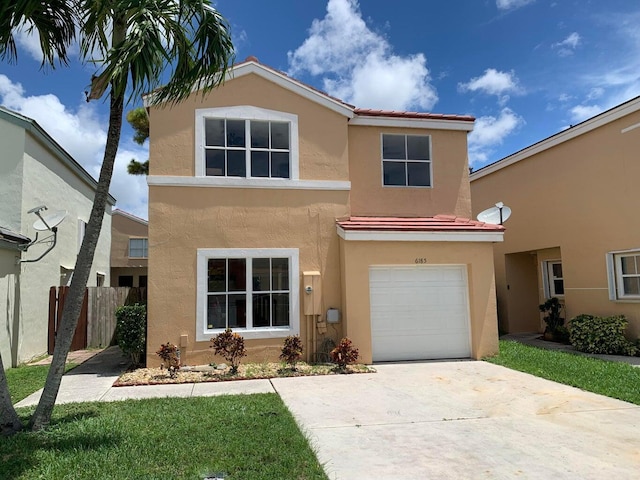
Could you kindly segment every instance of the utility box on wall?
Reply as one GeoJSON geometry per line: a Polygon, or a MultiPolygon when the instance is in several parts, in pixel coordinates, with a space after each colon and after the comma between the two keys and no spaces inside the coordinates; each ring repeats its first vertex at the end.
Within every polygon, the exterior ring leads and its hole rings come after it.
{"type": "Polygon", "coordinates": [[[303,273],[303,287],[304,291],[303,298],[304,315],[321,315],[321,300],[322,296],[321,287],[321,276],[319,271],[308,271],[303,273]]]}

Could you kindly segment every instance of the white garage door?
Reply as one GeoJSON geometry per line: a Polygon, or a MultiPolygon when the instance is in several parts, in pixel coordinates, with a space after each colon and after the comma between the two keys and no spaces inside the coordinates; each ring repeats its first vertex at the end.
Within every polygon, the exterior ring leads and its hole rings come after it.
{"type": "Polygon", "coordinates": [[[466,265],[448,265],[446,266],[371,266],[369,272],[373,361],[409,360],[470,357],[470,329],[466,265]]]}

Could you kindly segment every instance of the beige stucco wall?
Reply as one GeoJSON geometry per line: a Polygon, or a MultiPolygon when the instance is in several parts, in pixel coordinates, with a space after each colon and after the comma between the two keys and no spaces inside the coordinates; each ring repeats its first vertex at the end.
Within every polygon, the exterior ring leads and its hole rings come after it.
{"type": "Polygon", "coordinates": [[[347,118],[318,104],[303,98],[256,75],[251,74],[229,81],[204,97],[195,94],[184,102],[173,107],[150,108],[150,158],[154,158],[150,165],[150,175],[195,176],[195,109],[248,105],[298,115],[300,170],[300,179],[327,180],[349,180],[348,159],[347,118]]]}
{"type": "Polygon", "coordinates": [[[351,206],[353,216],[433,216],[439,214],[451,214],[469,219],[471,213],[470,190],[468,178],[467,135],[466,131],[430,130],[365,126],[349,126],[349,152],[350,178],[352,183],[351,206]],[[382,185],[381,137],[382,133],[431,135],[432,148],[432,188],[415,187],[391,187],[382,185]]]}
{"type": "Polygon", "coordinates": [[[498,345],[492,244],[477,242],[399,242],[349,241],[341,240],[340,244],[343,288],[344,333],[351,339],[359,350],[362,361],[368,363],[372,362],[369,287],[369,265],[415,265],[415,257],[427,258],[430,265],[466,265],[468,274],[472,356],[477,359],[497,353],[498,345]]]}
{"type": "MultiPolygon", "coordinates": [[[[503,306],[509,293],[504,268],[504,254],[537,251],[549,248],[559,248],[562,254],[566,316],[571,318],[581,313],[600,315],[625,314],[630,322],[628,332],[631,337],[640,335],[640,303],[609,301],[605,254],[610,251],[639,248],[640,225],[637,221],[637,179],[640,175],[640,162],[636,161],[640,142],[640,128],[621,133],[622,129],[640,122],[640,113],[636,112],[483,177],[472,179],[471,186],[474,215],[500,201],[511,207],[513,214],[506,224],[505,242],[495,246],[497,288],[499,303],[503,306]]],[[[509,314],[501,307],[501,317],[509,314]]],[[[538,271],[543,258],[538,258],[538,271]]]]}
{"type": "Polygon", "coordinates": [[[129,258],[129,238],[148,238],[148,226],[118,213],[114,212],[112,219],[111,242],[111,267],[129,267],[146,268],[148,259],[144,258],[129,258]]]}
{"type": "MultiPolygon", "coordinates": [[[[212,360],[209,342],[195,342],[196,326],[196,249],[210,248],[299,248],[300,271],[291,273],[299,275],[304,271],[320,271],[322,276],[323,312],[329,307],[341,305],[340,283],[339,245],[334,219],[348,214],[348,192],[252,189],[249,195],[245,190],[224,188],[150,187],[149,230],[150,243],[148,300],[149,317],[147,365],[158,365],[159,360],[155,353],[162,343],[169,341],[178,344],[182,335],[188,335],[188,347],[182,349],[182,361],[188,364],[208,363],[212,360]]],[[[277,360],[283,339],[264,340],[246,340],[250,361],[277,360]]],[[[302,293],[298,292],[301,303],[301,337],[306,340],[307,328],[302,307],[302,293]]],[[[329,332],[337,338],[341,333],[339,328],[329,332]]]]}

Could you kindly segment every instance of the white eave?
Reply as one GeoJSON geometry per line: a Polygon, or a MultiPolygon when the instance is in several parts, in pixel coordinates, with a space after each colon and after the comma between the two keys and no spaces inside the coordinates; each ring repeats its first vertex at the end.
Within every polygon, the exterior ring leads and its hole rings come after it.
{"type": "Polygon", "coordinates": [[[379,116],[357,115],[349,121],[349,125],[364,126],[377,126],[388,127],[411,128],[441,130],[453,130],[471,132],[474,127],[474,122],[458,120],[449,120],[425,118],[396,117],[386,116],[379,116]]]}
{"type": "MultiPolygon", "coordinates": [[[[537,154],[596,129],[640,110],[640,96],[633,99],[595,116],[581,123],[538,142],[515,153],[478,170],[470,175],[470,181],[474,181],[527,158],[537,154]]],[[[625,133],[640,125],[636,124],[622,129],[620,133],[625,133]]]]}
{"type": "Polygon", "coordinates": [[[370,230],[346,230],[337,225],[337,232],[339,237],[347,241],[407,241],[454,242],[502,242],[504,239],[504,232],[484,232],[464,231],[460,232],[446,231],[392,231],[370,230]]]}

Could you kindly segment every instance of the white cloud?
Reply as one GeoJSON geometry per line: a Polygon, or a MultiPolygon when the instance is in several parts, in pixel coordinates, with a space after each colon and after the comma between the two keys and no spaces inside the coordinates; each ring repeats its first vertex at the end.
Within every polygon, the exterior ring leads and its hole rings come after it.
{"type": "Polygon", "coordinates": [[[577,47],[581,44],[582,38],[577,32],[573,32],[560,42],[552,44],[552,48],[556,50],[559,56],[564,57],[572,55],[577,47]]]}
{"type": "Polygon", "coordinates": [[[571,108],[570,112],[571,120],[574,124],[579,123],[596,115],[600,113],[604,110],[601,106],[597,105],[578,105],[571,108]]]}
{"type": "Polygon", "coordinates": [[[493,95],[497,96],[500,104],[503,105],[509,100],[509,93],[522,93],[522,89],[520,88],[518,79],[513,71],[509,72],[498,71],[492,68],[486,69],[483,75],[473,78],[468,83],[459,83],[458,86],[459,91],[464,92],[468,91],[473,92],[480,92],[489,95],[493,95]]]}
{"type": "Polygon", "coordinates": [[[536,0],[496,0],[496,5],[499,10],[511,10],[519,8],[534,2],[536,0]]]}
{"type": "Polygon", "coordinates": [[[484,116],[476,119],[474,129],[469,136],[469,158],[470,164],[482,163],[487,161],[495,146],[501,145],[505,138],[525,123],[524,119],[508,108],[503,108],[498,117],[490,116],[484,116]]]}
{"type": "MultiPolygon", "coordinates": [[[[13,83],[7,76],[0,74],[0,104],[33,119],[97,180],[106,142],[106,126],[99,117],[96,104],[87,104],[81,97],[78,107],[74,110],[67,107],[53,94],[34,96],[27,96],[22,86],[18,83],[13,83]]],[[[118,207],[147,219],[147,187],[145,178],[129,175],[126,170],[126,166],[132,157],[144,162],[148,157],[147,150],[129,142],[132,146],[118,151],[110,191],[117,200],[118,207]]]]}
{"type": "MultiPolygon", "coordinates": [[[[31,24],[27,23],[18,28],[14,29],[13,32],[18,49],[26,51],[28,55],[38,62],[41,63],[43,59],[42,49],[40,43],[40,37],[37,29],[29,30],[31,24]]],[[[79,53],[79,46],[77,42],[72,42],[67,49],[67,55],[70,56],[79,53]]],[[[58,55],[54,55],[54,59],[58,59],[58,55]]]]}
{"type": "Polygon", "coordinates": [[[426,66],[426,57],[422,54],[403,56],[395,55],[387,39],[370,29],[362,18],[357,0],[329,0],[325,18],[313,20],[307,39],[294,51],[288,52],[290,69],[289,74],[293,76],[306,72],[314,76],[323,76],[323,87],[330,94],[363,108],[372,108],[405,110],[415,107],[428,110],[437,102],[437,95],[426,66]]]}

